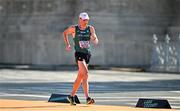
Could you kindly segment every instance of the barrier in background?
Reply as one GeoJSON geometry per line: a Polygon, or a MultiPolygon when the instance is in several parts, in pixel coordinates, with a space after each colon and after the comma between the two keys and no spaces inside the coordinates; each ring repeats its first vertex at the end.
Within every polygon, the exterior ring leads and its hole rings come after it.
{"type": "Polygon", "coordinates": [[[152,52],[151,67],[151,71],[158,71],[175,72],[180,72],[180,33],[179,35],[175,40],[171,40],[168,34],[166,34],[164,40],[159,40],[156,34],[154,34],[153,37],[153,44],[154,44],[152,52]]]}

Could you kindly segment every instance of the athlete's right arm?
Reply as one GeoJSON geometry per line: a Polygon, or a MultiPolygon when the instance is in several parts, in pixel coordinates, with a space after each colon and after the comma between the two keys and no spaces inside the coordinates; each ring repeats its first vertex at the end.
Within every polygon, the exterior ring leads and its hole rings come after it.
{"type": "Polygon", "coordinates": [[[71,34],[73,37],[75,32],[75,27],[73,26],[71,26],[67,28],[63,33],[64,40],[66,47],[66,51],[70,51],[71,50],[71,46],[68,39],[68,35],[71,34]]]}

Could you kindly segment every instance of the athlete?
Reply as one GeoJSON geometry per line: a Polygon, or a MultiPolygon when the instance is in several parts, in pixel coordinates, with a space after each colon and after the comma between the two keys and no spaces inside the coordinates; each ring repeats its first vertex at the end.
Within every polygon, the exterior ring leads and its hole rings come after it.
{"type": "Polygon", "coordinates": [[[68,35],[71,35],[74,41],[75,55],[75,59],[78,66],[78,74],[76,79],[73,85],[73,88],[71,93],[67,98],[69,101],[71,105],[76,105],[74,97],[81,84],[83,84],[82,85],[86,99],[86,103],[89,104],[93,104],[96,102],[89,96],[89,92],[88,75],[88,65],[91,57],[90,46],[90,42],[91,42],[96,46],[98,43],[98,39],[93,26],[89,25],[88,24],[90,18],[86,12],[82,12],[79,16],[78,23],[77,25],[73,25],[68,28],[63,32],[64,40],[66,46],[66,50],[67,52],[71,51],[71,46],[68,39],[68,35]]]}

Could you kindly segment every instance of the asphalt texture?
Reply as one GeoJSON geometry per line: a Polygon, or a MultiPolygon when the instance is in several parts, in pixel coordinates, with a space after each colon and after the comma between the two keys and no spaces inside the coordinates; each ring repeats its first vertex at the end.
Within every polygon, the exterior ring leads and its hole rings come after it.
{"type": "MultiPolygon", "coordinates": [[[[139,72],[126,72],[107,70],[89,70],[89,74],[90,96],[93,97],[98,105],[106,105],[135,106],[139,98],[163,99],[167,99],[169,102],[172,108],[179,109],[180,107],[180,74],[155,73],[139,72]]],[[[6,69],[0,69],[0,99],[5,99],[28,100],[37,100],[35,101],[43,100],[47,101],[52,93],[65,94],[70,94],[74,80],[75,80],[77,75],[77,71],[48,71],[28,70],[6,69]]],[[[77,94],[81,102],[85,104],[85,99],[83,91],[81,86],[77,93],[77,94]]]]}

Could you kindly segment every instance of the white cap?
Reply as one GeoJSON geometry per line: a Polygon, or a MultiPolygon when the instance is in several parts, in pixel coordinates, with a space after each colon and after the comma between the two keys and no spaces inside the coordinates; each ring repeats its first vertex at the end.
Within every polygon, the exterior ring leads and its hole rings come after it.
{"type": "Polygon", "coordinates": [[[81,18],[83,20],[89,20],[89,17],[87,13],[85,12],[83,12],[79,14],[79,18],[81,18]]]}

